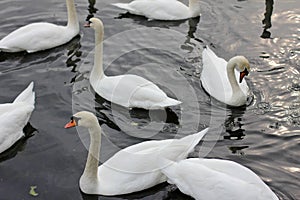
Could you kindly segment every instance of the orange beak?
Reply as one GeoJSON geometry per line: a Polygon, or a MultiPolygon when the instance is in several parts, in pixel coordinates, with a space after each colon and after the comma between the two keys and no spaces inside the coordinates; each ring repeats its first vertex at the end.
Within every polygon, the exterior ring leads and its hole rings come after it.
{"type": "Polygon", "coordinates": [[[85,29],[86,28],[89,28],[90,26],[90,22],[88,22],[84,24],[85,29]]]}
{"type": "Polygon", "coordinates": [[[244,77],[248,75],[249,73],[247,69],[246,69],[242,72],[240,72],[240,76],[239,83],[241,83],[244,77]]]}
{"type": "Polygon", "coordinates": [[[69,128],[77,126],[76,125],[76,124],[75,120],[72,120],[63,127],[65,128],[69,128]]]}

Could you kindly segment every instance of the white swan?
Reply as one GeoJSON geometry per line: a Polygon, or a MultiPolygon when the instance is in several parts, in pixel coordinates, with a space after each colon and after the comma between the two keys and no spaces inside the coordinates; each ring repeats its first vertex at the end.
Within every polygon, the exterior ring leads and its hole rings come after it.
{"type": "Polygon", "coordinates": [[[15,100],[11,103],[0,104],[0,153],[1,153],[8,149],[16,142],[22,137],[24,136],[23,129],[28,122],[32,112],[34,110],[35,98],[35,94],[33,91],[33,87],[34,85],[32,81],[27,88],[23,92],[17,96],[15,100]]]}
{"type": "Polygon", "coordinates": [[[103,71],[102,54],[103,56],[103,43],[104,29],[102,21],[97,18],[91,18],[88,24],[84,25],[87,27],[93,27],[95,30],[95,45],[94,66],[91,72],[90,77],[90,82],[92,86],[96,93],[97,93],[105,99],[116,104],[129,108],[159,109],[180,104],[181,102],[174,99],[170,98],[157,86],[153,83],[139,76],[130,74],[115,76],[106,76],[103,71]]]}
{"type": "Polygon", "coordinates": [[[213,97],[219,101],[232,106],[241,106],[246,104],[249,89],[245,80],[243,80],[245,75],[246,77],[250,70],[250,65],[248,60],[243,56],[236,56],[230,59],[227,63],[224,59],[220,58],[207,46],[203,51],[202,55],[203,63],[203,68],[202,73],[200,78],[203,86],[206,91],[213,97]],[[237,79],[240,79],[238,84],[237,79]]]}
{"type": "Polygon", "coordinates": [[[132,14],[145,16],[150,19],[161,20],[181,20],[200,16],[200,0],[189,0],[189,5],[187,6],[177,0],[133,0],[132,2],[128,3],[119,3],[111,4],[125,10],[132,14]]]}
{"type": "Polygon", "coordinates": [[[90,144],[88,156],[85,168],[79,182],[80,187],[83,192],[88,194],[109,195],[117,195],[130,193],[140,191],[151,187],[162,182],[166,181],[166,177],[161,173],[158,162],[159,158],[163,156],[171,160],[178,161],[186,158],[189,152],[193,151],[193,150],[196,145],[207,132],[208,128],[198,133],[179,139],[170,139],[158,141],[148,141],[130,146],[118,152],[99,167],[98,168],[100,146],[101,142],[101,129],[95,115],[86,111],[82,111],[73,115],[70,122],[66,124],[65,128],[75,127],[76,125],[88,128],[90,135],[90,144]]]}
{"type": "Polygon", "coordinates": [[[68,21],[67,26],[61,26],[50,23],[43,22],[37,23],[33,23],[19,28],[9,34],[0,41],[0,51],[7,52],[15,52],[26,51],[29,53],[35,52],[52,48],[66,43],[79,34],[79,22],[78,22],[74,0],[66,0],[67,5],[68,17],[68,21]]]}
{"type": "Polygon", "coordinates": [[[251,170],[239,164],[232,161],[216,159],[206,159],[192,158],[179,161],[180,162],[164,161],[166,167],[161,170],[168,178],[168,182],[177,186],[181,192],[191,196],[197,200],[255,200],[279,200],[272,190],[251,170]]]}

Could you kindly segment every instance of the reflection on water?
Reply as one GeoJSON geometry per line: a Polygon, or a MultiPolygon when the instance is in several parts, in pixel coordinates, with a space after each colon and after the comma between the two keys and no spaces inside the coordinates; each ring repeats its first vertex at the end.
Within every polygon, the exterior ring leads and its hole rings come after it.
{"type": "Polygon", "coordinates": [[[6,160],[10,159],[16,156],[18,152],[23,151],[26,145],[28,139],[33,136],[35,131],[37,131],[37,129],[33,127],[30,123],[26,123],[28,124],[23,128],[24,136],[19,140],[12,146],[8,149],[0,154],[0,162],[2,162],[6,160]]]}
{"type": "MultiPolygon", "coordinates": [[[[117,107],[91,93],[88,78],[90,68],[93,64],[93,57],[87,58],[94,46],[94,31],[81,28],[81,37],[77,37],[67,44],[50,50],[29,55],[25,53],[10,54],[0,53],[0,98],[5,102],[13,90],[19,90],[30,78],[36,82],[37,105],[30,122],[39,125],[40,134],[36,134],[6,156],[0,158],[0,199],[5,195],[6,200],[23,199],[28,197],[28,189],[32,185],[38,185],[39,199],[94,200],[99,199],[103,200],[140,199],[148,200],[157,199],[182,200],[191,199],[168,184],[162,184],[148,190],[130,195],[111,197],[95,196],[81,194],[78,185],[78,181],[84,167],[87,152],[84,139],[79,132],[62,129],[72,112],[72,103],[78,103],[71,97],[76,98],[81,94],[92,96],[76,105],[78,109],[95,110],[104,133],[103,142],[103,162],[120,149],[145,140],[175,138],[180,130],[183,135],[191,134],[213,123],[214,127],[205,139],[197,148],[206,147],[211,144],[212,150],[207,156],[217,158],[233,160],[252,169],[279,195],[281,200],[300,200],[299,158],[300,97],[299,76],[299,39],[297,27],[299,23],[299,1],[276,1],[276,15],[273,11],[274,0],[267,0],[262,2],[241,0],[224,2],[204,0],[200,18],[172,22],[150,21],[140,16],[122,15],[126,18],[114,19],[120,12],[114,7],[109,5],[111,1],[76,0],[80,25],[85,24],[85,19],[94,16],[101,18],[105,25],[105,36],[108,48],[104,47],[104,60],[108,75],[134,73],[158,82],[166,92],[169,85],[174,87],[170,94],[187,90],[184,82],[176,81],[178,76],[183,76],[192,87],[195,93],[195,98],[182,92],[184,99],[182,107],[163,111],[125,110],[117,107]],[[213,43],[217,50],[226,60],[237,54],[246,55],[254,69],[247,81],[254,94],[254,100],[250,100],[246,108],[233,109],[219,104],[216,107],[200,86],[201,62],[201,50],[204,43],[208,44],[213,43]],[[153,135],[154,130],[149,125],[161,125],[161,121],[166,124],[153,135]],[[155,61],[160,67],[149,65],[142,68],[131,68],[155,61]],[[272,40],[261,40],[271,37],[270,29],[272,25],[272,40]],[[262,23],[259,16],[265,13],[262,23]],[[15,156],[19,149],[25,150],[15,156]],[[256,25],[263,23],[263,33],[261,27],[256,25]],[[76,83],[81,83],[80,87],[76,89],[76,83]]],[[[27,24],[36,20],[63,23],[66,17],[64,1],[55,0],[45,1],[42,5],[39,0],[16,1],[0,1],[1,9],[0,16],[8,22],[0,31],[0,38],[21,25],[27,24]],[[28,11],[25,2],[36,9],[28,11]],[[58,10],[48,9],[58,3],[58,10]]]]}
{"type": "MultiPolygon", "coordinates": [[[[200,17],[201,16],[189,19],[188,18],[188,22],[189,28],[186,37],[186,41],[185,39],[184,44],[181,45],[181,49],[185,50],[189,53],[192,53],[196,48],[197,50],[197,46],[199,46],[199,43],[203,43],[203,41],[195,36],[196,30],[197,32],[197,27],[200,21],[200,17]],[[196,42],[198,43],[195,43],[196,42]]],[[[197,54],[197,58],[199,55],[200,54],[197,54]]]]}
{"type": "Polygon", "coordinates": [[[66,66],[69,68],[71,68],[71,72],[75,74],[68,83],[72,84],[73,83],[74,83],[77,78],[78,74],[77,68],[81,61],[82,53],[81,49],[80,36],[78,36],[76,37],[67,44],[69,44],[67,47],[68,52],[67,54],[68,58],[66,60],[66,66]]]}
{"type": "Polygon", "coordinates": [[[245,130],[242,128],[243,124],[242,119],[245,112],[246,108],[245,106],[242,107],[229,109],[231,110],[231,114],[228,115],[230,116],[226,119],[225,124],[226,131],[228,134],[224,136],[224,139],[235,140],[239,140],[243,139],[245,135],[244,132],[245,130]]]}
{"type": "Polygon", "coordinates": [[[94,15],[98,10],[98,9],[94,7],[96,2],[96,0],[88,0],[89,2],[89,4],[88,9],[89,13],[86,19],[87,22],[90,18],[94,17],[94,15]]]}
{"type": "Polygon", "coordinates": [[[70,42],[66,49],[68,50],[67,57],[68,55],[68,57],[66,61],[66,66],[68,67],[72,67],[71,73],[72,72],[76,72],[76,68],[79,62],[81,61],[82,51],[80,50],[81,46],[80,41],[80,36],[77,36],[70,42]]]}
{"type": "Polygon", "coordinates": [[[288,115],[288,123],[293,126],[298,127],[300,127],[300,101],[299,103],[297,102],[298,103],[293,103],[293,104],[289,106],[288,113],[289,117],[288,115]]]}
{"type": "MultiPolygon", "coordinates": [[[[245,129],[241,128],[245,125],[244,124],[243,120],[246,109],[246,106],[245,106],[237,108],[231,107],[230,108],[231,114],[229,114],[229,116],[225,122],[225,125],[226,133],[223,137],[224,139],[229,140],[242,140],[246,136],[245,131],[245,129]]],[[[244,155],[244,151],[243,150],[248,148],[250,146],[241,144],[239,145],[234,144],[228,146],[228,148],[232,154],[244,155]]]]}
{"type": "Polygon", "coordinates": [[[244,155],[244,153],[243,149],[245,149],[249,147],[250,146],[243,145],[245,146],[230,146],[228,147],[229,149],[232,153],[233,154],[237,154],[244,155]]]}
{"type": "Polygon", "coordinates": [[[181,199],[188,200],[193,200],[193,198],[187,195],[186,195],[179,191],[176,186],[170,185],[166,183],[162,183],[160,184],[155,186],[151,188],[138,192],[136,192],[131,194],[108,197],[110,196],[103,196],[91,195],[85,194],[81,192],[82,199],[85,200],[134,200],[132,199],[139,200],[177,200],[181,199]]]}
{"type": "Polygon", "coordinates": [[[262,20],[262,24],[264,24],[263,31],[263,32],[261,36],[263,38],[270,38],[271,36],[271,32],[267,30],[272,27],[271,20],[272,13],[273,11],[273,7],[274,1],[272,0],[266,0],[265,4],[266,6],[264,16],[266,17],[262,20]]]}

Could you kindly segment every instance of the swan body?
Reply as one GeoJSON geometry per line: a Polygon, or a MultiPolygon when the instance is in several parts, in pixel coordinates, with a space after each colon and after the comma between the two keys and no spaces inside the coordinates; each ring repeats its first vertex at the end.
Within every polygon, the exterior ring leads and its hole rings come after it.
{"type": "Polygon", "coordinates": [[[177,0],[133,0],[132,2],[128,3],[116,3],[111,5],[113,5],[120,8],[128,11],[129,13],[137,15],[141,15],[146,17],[150,19],[161,20],[181,20],[195,17],[200,16],[200,4],[199,0],[189,0],[189,6],[184,5],[184,4],[177,0]]]}
{"type": "Polygon", "coordinates": [[[26,51],[29,53],[40,51],[52,48],[66,43],[79,34],[79,24],[74,3],[74,0],[66,0],[67,4],[68,14],[68,22],[67,26],[61,26],[49,23],[43,22],[29,24],[19,28],[9,34],[0,40],[0,51],[7,52],[15,52],[26,51]]]}
{"type": "Polygon", "coordinates": [[[243,56],[236,56],[232,58],[227,62],[222,58],[220,58],[207,46],[203,51],[202,55],[203,63],[203,68],[202,73],[200,79],[205,90],[213,97],[219,101],[232,106],[240,106],[245,105],[247,100],[247,96],[249,92],[248,86],[245,80],[243,79],[246,74],[247,76],[250,69],[250,65],[247,59],[243,56]],[[237,79],[240,79],[239,84],[237,79]]]}
{"type": "Polygon", "coordinates": [[[168,182],[177,186],[181,192],[191,196],[197,200],[240,200],[279,200],[272,190],[251,170],[239,164],[232,161],[216,159],[206,159],[192,158],[179,161],[179,162],[168,161],[169,165],[161,171],[168,177],[168,182]]]}
{"type": "Polygon", "coordinates": [[[32,112],[34,110],[35,98],[35,94],[33,91],[33,87],[34,85],[32,81],[27,88],[23,92],[19,94],[15,100],[11,103],[0,104],[0,153],[1,153],[8,149],[16,142],[24,136],[23,129],[28,122],[32,112]]]}
{"type": "Polygon", "coordinates": [[[162,182],[166,181],[166,177],[161,173],[159,161],[161,157],[165,157],[170,160],[174,161],[178,161],[186,158],[206,133],[208,129],[206,129],[198,133],[184,137],[180,139],[170,139],[158,141],[148,141],[133,145],[123,149],[118,152],[104,163],[98,167],[99,154],[101,141],[101,129],[98,123],[96,116],[89,112],[83,111],[75,114],[70,122],[64,128],[69,128],[75,126],[75,125],[87,127],[90,133],[90,143],[89,152],[85,168],[79,182],[80,187],[83,192],[88,194],[109,195],[117,195],[126,194],[143,190],[151,187],[162,182]]]}
{"type": "Polygon", "coordinates": [[[161,109],[169,106],[173,106],[181,104],[181,102],[177,100],[171,98],[166,95],[158,86],[142,77],[135,75],[125,74],[127,75],[111,76],[106,76],[103,71],[102,57],[103,47],[102,43],[103,39],[104,30],[102,22],[96,18],[91,18],[89,26],[95,28],[95,51],[94,66],[91,72],[90,77],[90,82],[95,92],[107,100],[114,103],[125,107],[130,108],[157,109],[161,109]]]}

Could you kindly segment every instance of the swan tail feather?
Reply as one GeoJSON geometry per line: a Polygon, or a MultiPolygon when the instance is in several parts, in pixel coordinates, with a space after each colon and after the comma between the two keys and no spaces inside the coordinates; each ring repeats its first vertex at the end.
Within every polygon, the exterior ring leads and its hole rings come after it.
{"type": "Polygon", "coordinates": [[[196,146],[204,136],[208,130],[208,128],[198,132],[198,133],[186,136],[180,139],[176,139],[172,141],[169,148],[165,148],[162,157],[165,157],[163,158],[168,159],[174,161],[179,161],[187,158],[188,154],[192,152],[196,146]]]}
{"type": "Polygon", "coordinates": [[[187,155],[186,156],[193,151],[195,147],[205,135],[209,129],[210,128],[207,128],[199,132],[185,137],[181,139],[180,138],[180,142],[185,143],[188,147],[187,152],[186,150],[187,155]]]}
{"type": "Polygon", "coordinates": [[[202,54],[202,58],[206,58],[210,56],[208,55],[215,55],[216,56],[214,52],[208,47],[210,46],[205,46],[205,48],[203,50],[202,54]]]}
{"type": "Polygon", "coordinates": [[[34,83],[35,82],[31,82],[25,90],[17,96],[13,103],[23,102],[28,104],[34,106],[35,100],[35,92],[33,91],[34,83]]]}
{"type": "Polygon", "coordinates": [[[167,159],[163,157],[161,157],[159,162],[161,171],[167,178],[167,182],[170,184],[176,184],[172,181],[171,177],[173,178],[175,177],[177,173],[176,172],[176,167],[178,164],[177,162],[167,159]]]}
{"type": "Polygon", "coordinates": [[[164,107],[175,106],[180,104],[183,102],[173,99],[174,98],[170,98],[168,97],[165,101],[161,102],[161,106],[164,107]]]}

